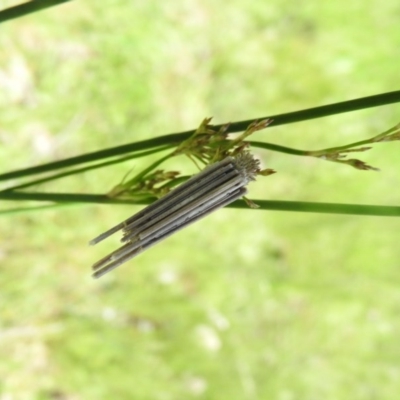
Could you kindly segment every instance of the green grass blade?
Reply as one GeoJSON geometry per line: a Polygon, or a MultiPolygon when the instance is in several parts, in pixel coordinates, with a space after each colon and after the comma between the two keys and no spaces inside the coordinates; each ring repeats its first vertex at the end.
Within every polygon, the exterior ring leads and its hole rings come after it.
{"type": "MultiPolygon", "coordinates": [[[[81,155],[37,166],[12,171],[0,175],[0,181],[8,180],[50,171],[63,168],[129,153],[167,145],[176,146],[193,134],[194,130],[184,132],[171,134],[111,148],[81,155]]],[[[292,112],[238,122],[230,124],[229,132],[238,132],[243,131],[247,128],[249,124],[257,120],[268,119],[274,119],[270,126],[275,126],[328,116],[362,109],[400,102],[400,91],[395,91],[386,93],[338,103],[292,112]]],[[[214,126],[217,129],[221,128],[224,124],[214,126]]]]}
{"type": "MultiPolygon", "coordinates": [[[[0,193],[0,199],[4,200],[25,201],[41,201],[63,203],[103,203],[124,204],[128,203],[126,201],[122,201],[117,199],[113,199],[105,195],[101,194],[95,195],[91,194],[67,193],[56,193],[48,192],[50,193],[38,192],[29,192],[5,191],[0,193]]],[[[130,203],[134,204],[133,199],[130,203]]]]}
{"type": "Polygon", "coordinates": [[[62,207],[75,206],[82,205],[78,203],[53,203],[51,204],[43,205],[39,206],[21,207],[13,208],[2,210],[0,210],[0,216],[13,215],[22,213],[40,211],[44,211],[52,209],[57,209],[62,207]]]}
{"type": "MultiPolygon", "coordinates": [[[[111,148],[81,155],[57,161],[13,171],[6,173],[0,175],[0,181],[11,179],[14,179],[37,174],[74,166],[86,163],[93,162],[103,159],[122,155],[128,153],[137,152],[149,149],[155,149],[162,146],[162,150],[169,147],[173,147],[175,143],[168,140],[158,140],[159,138],[145,140],[140,142],[132,143],[111,148]]],[[[172,136],[178,136],[181,134],[169,135],[172,136]]]]}
{"type": "MultiPolygon", "coordinates": [[[[366,97],[317,107],[303,110],[270,116],[256,119],[256,120],[271,119],[273,120],[269,127],[309,120],[358,110],[381,106],[400,102],[400,90],[366,97]]],[[[231,132],[237,132],[245,130],[249,124],[255,121],[255,120],[247,120],[231,124],[229,130],[231,132]]],[[[216,127],[219,128],[220,124],[216,127]]]]}
{"type": "MultiPolygon", "coordinates": [[[[290,201],[270,200],[251,200],[259,206],[258,210],[303,212],[339,214],[400,217],[400,206],[365,205],[357,204],[331,203],[305,202],[290,201]]],[[[115,199],[99,194],[50,193],[26,192],[0,192],[0,199],[6,200],[23,201],[27,200],[63,203],[91,203],[114,204],[150,204],[154,199],[143,200],[123,199],[115,199]]],[[[250,209],[248,205],[242,200],[238,200],[227,207],[250,209]]]]}
{"type": "MultiPolygon", "coordinates": [[[[251,200],[259,206],[258,210],[282,211],[318,213],[331,214],[346,214],[353,215],[376,216],[400,217],[400,206],[367,205],[358,204],[336,203],[303,202],[291,201],[268,200],[251,200]]],[[[238,208],[248,208],[247,204],[241,200],[232,204],[231,207],[238,208]]]]}
{"type": "Polygon", "coordinates": [[[166,146],[155,149],[152,149],[148,151],[144,151],[140,153],[136,153],[123,157],[84,167],[73,169],[62,173],[58,173],[45,178],[39,179],[34,180],[29,182],[11,187],[4,190],[5,191],[19,190],[36,185],[63,178],[72,175],[81,173],[100,168],[124,162],[132,159],[137,158],[143,157],[157,152],[166,150],[170,148],[170,146],[166,146]]]}
{"type": "Polygon", "coordinates": [[[71,1],[72,0],[36,0],[34,1],[29,1],[29,2],[10,7],[6,9],[0,11],[0,23],[4,22],[9,20],[18,18],[28,14],[43,10],[43,9],[58,5],[64,3],[71,1]]]}

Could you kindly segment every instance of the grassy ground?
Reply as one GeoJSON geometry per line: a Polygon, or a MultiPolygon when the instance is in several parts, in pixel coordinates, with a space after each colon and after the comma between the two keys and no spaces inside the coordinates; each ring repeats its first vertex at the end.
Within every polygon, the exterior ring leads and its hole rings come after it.
{"type": "MultiPolygon", "coordinates": [[[[179,234],[99,281],[91,280],[89,266],[116,245],[112,241],[89,249],[87,241],[139,208],[124,206],[84,206],[2,218],[0,226],[1,291],[0,296],[0,399],[222,399],[380,399],[397,399],[400,388],[399,308],[400,254],[398,243],[399,221],[394,219],[273,212],[223,210],[179,234]]],[[[67,4],[2,25],[0,40],[0,163],[5,171],[195,127],[208,115],[220,123],[290,111],[398,89],[399,9],[397,0],[344,2],[288,1],[250,2],[235,0],[223,5],[215,0],[180,2],[89,0],[67,4]]],[[[279,172],[250,186],[252,198],[380,204],[399,204],[398,144],[381,144],[363,158],[383,171],[379,173],[358,171],[328,162],[257,151],[265,165],[279,172]]],[[[399,122],[398,106],[394,105],[257,132],[255,138],[310,150],[343,144],[376,134],[399,122]]],[[[100,170],[41,189],[104,193],[120,181],[128,169],[144,167],[150,161],[143,159],[107,170],[100,170]]],[[[195,172],[187,160],[176,160],[173,166],[195,172]]]]}

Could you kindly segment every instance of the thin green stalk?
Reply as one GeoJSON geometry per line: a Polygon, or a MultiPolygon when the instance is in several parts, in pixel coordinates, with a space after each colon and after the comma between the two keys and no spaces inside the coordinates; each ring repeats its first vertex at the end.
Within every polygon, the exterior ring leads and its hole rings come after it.
{"type": "Polygon", "coordinates": [[[167,155],[154,162],[133,178],[127,182],[122,186],[130,187],[141,181],[145,176],[165,161],[172,157],[175,154],[173,153],[169,154],[167,154],[167,155]]]}
{"type": "MultiPolygon", "coordinates": [[[[259,210],[302,212],[316,213],[333,214],[361,215],[368,216],[377,216],[400,217],[400,206],[365,205],[357,204],[335,203],[303,202],[271,200],[251,200],[259,206],[259,210]]],[[[239,208],[248,209],[248,205],[244,201],[240,200],[232,204],[232,207],[239,208]]]]}
{"type": "Polygon", "coordinates": [[[0,210],[0,214],[1,216],[18,214],[28,212],[42,211],[46,211],[52,209],[58,209],[62,207],[77,206],[83,206],[79,203],[52,203],[54,204],[49,204],[38,206],[22,207],[0,210]]]}
{"type": "Polygon", "coordinates": [[[168,147],[173,147],[176,145],[174,142],[164,141],[164,143],[157,143],[157,138],[138,142],[107,149],[72,157],[58,161],[48,163],[36,166],[37,167],[30,167],[5,173],[0,175],[0,181],[19,178],[60,169],[70,167],[81,164],[94,162],[102,159],[119,156],[128,153],[140,152],[144,150],[160,148],[164,149],[168,147]]]}
{"type": "Polygon", "coordinates": [[[138,183],[144,179],[148,173],[149,173],[165,161],[172,157],[174,154],[174,152],[165,156],[154,162],[146,168],[141,172],[128,181],[120,184],[113,188],[109,194],[110,197],[116,197],[135,186],[138,183]]]}
{"type": "Polygon", "coordinates": [[[296,149],[284,146],[274,144],[266,142],[252,141],[248,141],[248,143],[252,146],[269,150],[288,154],[302,156],[310,156],[309,151],[296,149]]]}
{"type": "Polygon", "coordinates": [[[71,1],[69,0],[34,0],[29,2],[10,7],[6,9],[0,11],[0,23],[13,19],[21,17],[28,14],[32,13],[54,6],[71,1]]]}
{"type": "MultiPolygon", "coordinates": [[[[176,146],[194,134],[195,130],[191,130],[183,132],[171,134],[134,143],[128,144],[77,156],[58,161],[8,172],[0,175],[0,181],[8,180],[50,171],[120,155],[128,153],[166,145],[176,146]]],[[[373,107],[400,102],[400,91],[395,91],[386,93],[338,103],[287,113],[238,122],[230,124],[229,131],[234,132],[244,131],[249,125],[255,121],[267,119],[271,119],[274,121],[269,126],[275,126],[307,120],[373,107]]],[[[215,125],[217,130],[227,124],[215,125]]]]}
{"type": "Polygon", "coordinates": [[[135,202],[132,200],[128,202],[125,200],[114,199],[103,194],[85,194],[75,193],[33,192],[28,192],[9,191],[5,192],[0,192],[0,200],[27,201],[42,201],[46,202],[69,203],[98,203],[119,204],[130,203],[132,204],[135,202]]]}
{"type": "MultiPolygon", "coordinates": [[[[251,200],[259,206],[258,210],[290,211],[295,212],[306,212],[336,214],[343,214],[373,216],[383,216],[400,217],[400,206],[363,205],[357,204],[305,202],[270,200],[257,200],[251,200]]],[[[61,193],[14,192],[0,192],[0,199],[5,200],[23,201],[27,200],[66,203],[77,203],[120,204],[130,204],[143,205],[150,204],[155,198],[150,198],[146,200],[118,199],[110,198],[105,195],[87,194],[61,193]]],[[[245,201],[238,200],[227,207],[250,209],[245,201]]]]}
{"type": "Polygon", "coordinates": [[[249,142],[253,146],[294,155],[315,157],[329,161],[348,165],[361,170],[378,170],[378,169],[367,164],[364,161],[347,157],[350,153],[363,152],[371,149],[374,144],[378,143],[394,141],[400,140],[400,124],[398,124],[393,127],[381,133],[370,138],[344,145],[318,150],[312,150],[308,151],[295,149],[263,142],[249,142]],[[370,145],[367,147],[364,145],[370,145]]]}
{"type": "Polygon", "coordinates": [[[361,146],[367,144],[371,144],[371,139],[367,139],[360,141],[356,142],[346,145],[329,148],[320,150],[312,151],[308,151],[306,155],[311,156],[318,157],[322,155],[333,153],[337,153],[354,148],[355,147],[361,146]]]}
{"type": "Polygon", "coordinates": [[[136,153],[123,157],[109,161],[104,162],[93,165],[88,166],[74,169],[61,173],[56,174],[45,178],[35,180],[22,184],[10,187],[3,191],[8,191],[19,190],[36,185],[59,179],[72,175],[89,171],[90,170],[96,169],[120,163],[127,161],[131,159],[138,158],[153,154],[157,152],[166,150],[172,147],[168,145],[166,146],[157,148],[142,152],[138,154],[136,153]]]}
{"type": "Polygon", "coordinates": [[[355,151],[359,150],[360,146],[367,145],[372,145],[378,143],[393,141],[400,139],[400,124],[398,124],[390,129],[370,138],[359,141],[345,145],[313,151],[309,151],[307,155],[318,157],[322,155],[329,155],[329,154],[345,152],[349,150],[355,151]]]}

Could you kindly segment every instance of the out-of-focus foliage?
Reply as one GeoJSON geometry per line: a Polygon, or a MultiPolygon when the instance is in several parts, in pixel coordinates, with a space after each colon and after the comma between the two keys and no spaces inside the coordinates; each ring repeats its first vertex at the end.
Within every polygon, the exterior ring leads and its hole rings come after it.
{"type": "MultiPolygon", "coordinates": [[[[113,242],[89,249],[88,240],[133,213],[138,207],[86,206],[3,218],[0,224],[2,280],[0,295],[0,399],[221,399],[396,399],[400,390],[399,315],[400,250],[398,244],[399,221],[390,219],[265,212],[250,210],[224,210],[185,230],[104,279],[94,282],[90,277],[89,265],[115,247],[113,242]]],[[[286,1],[252,2],[238,0],[223,4],[214,0],[180,2],[90,0],[74,2],[3,24],[0,39],[0,163],[6,171],[194,127],[206,116],[213,116],[216,123],[249,119],[398,89],[399,14],[397,1],[305,2],[286,1]]],[[[386,204],[399,204],[399,164],[397,143],[383,145],[364,157],[369,164],[379,166],[382,172],[362,171],[321,160],[257,151],[266,167],[279,172],[250,186],[251,198],[386,204]]],[[[305,149],[328,148],[374,136],[399,122],[398,106],[394,105],[260,131],[255,138],[305,149]]],[[[66,179],[62,190],[105,193],[115,186],[130,169],[139,170],[149,164],[148,158],[66,179]]],[[[170,166],[194,173],[195,167],[183,158],[171,161],[170,166]]],[[[56,190],[51,183],[40,189],[56,190]]]]}

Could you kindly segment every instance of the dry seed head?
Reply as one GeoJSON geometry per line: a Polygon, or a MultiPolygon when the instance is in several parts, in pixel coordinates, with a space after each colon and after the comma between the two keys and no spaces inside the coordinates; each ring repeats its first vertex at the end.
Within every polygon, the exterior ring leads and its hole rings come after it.
{"type": "Polygon", "coordinates": [[[255,159],[249,152],[243,151],[236,155],[233,159],[233,163],[246,182],[245,185],[249,182],[255,179],[256,175],[260,172],[260,164],[259,160],[255,159]]]}

